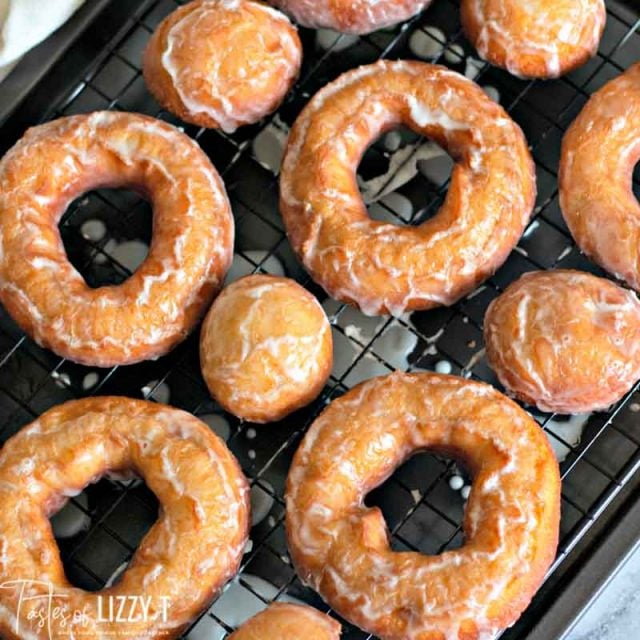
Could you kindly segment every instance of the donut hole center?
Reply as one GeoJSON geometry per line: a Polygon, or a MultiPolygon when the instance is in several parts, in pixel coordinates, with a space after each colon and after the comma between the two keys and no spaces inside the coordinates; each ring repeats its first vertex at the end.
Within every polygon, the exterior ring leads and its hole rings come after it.
{"type": "Polygon", "coordinates": [[[83,491],[70,499],[55,513],[50,515],[52,530],[57,543],[67,579],[75,587],[91,592],[96,592],[115,583],[126,569],[139,544],[158,519],[159,509],[158,500],[141,478],[118,474],[113,474],[85,487],[83,491]]]}
{"type": "Polygon", "coordinates": [[[120,285],[133,275],[147,257],[151,243],[153,211],[151,203],[137,191],[124,187],[95,190],[83,194],[72,202],[60,219],[58,226],[61,238],[69,261],[82,276],[90,288],[120,285]]]}
{"type": "Polygon", "coordinates": [[[406,126],[391,129],[376,139],[363,154],[357,172],[358,185],[370,217],[374,220],[402,226],[421,224],[435,215],[445,199],[454,163],[449,153],[435,142],[413,131],[406,126]]]}
{"type": "Polygon", "coordinates": [[[365,498],[365,506],[381,508],[391,535],[391,546],[394,551],[413,551],[428,555],[435,555],[461,547],[465,543],[462,528],[465,506],[471,486],[471,478],[460,462],[430,451],[416,453],[395,470],[391,477],[370,492],[365,498]]]}

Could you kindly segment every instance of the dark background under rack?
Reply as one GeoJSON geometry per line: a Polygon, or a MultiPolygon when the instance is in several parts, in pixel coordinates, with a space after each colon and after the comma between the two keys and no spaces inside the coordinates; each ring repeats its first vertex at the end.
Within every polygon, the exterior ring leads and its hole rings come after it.
{"type": "MultiPolygon", "coordinates": [[[[228,443],[252,483],[254,495],[272,505],[267,516],[251,530],[252,545],[235,586],[248,609],[258,610],[273,599],[296,598],[327,610],[321,600],[298,581],[288,559],[283,524],[283,489],[288,465],[303,433],[328,400],[344,392],[368,371],[431,370],[440,362],[450,363],[453,372],[498,385],[484,358],[473,358],[482,348],[482,319],[488,303],[522,272],[559,267],[576,268],[605,275],[578,252],[563,221],[558,204],[557,171],[561,136],[592,92],[640,58],[640,8],[633,2],[609,1],[607,28],[597,56],[582,68],[552,83],[521,80],[483,64],[475,81],[498,90],[501,103],[524,130],[536,161],[539,191],[534,222],[504,266],[475,294],[450,308],[412,314],[398,319],[367,319],[339,304],[331,306],[337,361],[332,377],[318,401],[277,425],[255,427],[224,414],[207,393],[199,371],[196,334],[160,361],[104,370],[82,367],[38,347],[22,333],[0,308],[0,443],[53,405],[86,395],[115,394],[165,401],[198,415],[221,416],[230,427],[228,443]],[[412,345],[407,355],[394,351],[393,345],[412,345]],[[271,585],[269,589],[247,576],[257,576],[271,585]]],[[[308,277],[292,255],[279,213],[277,175],[255,157],[252,141],[269,126],[285,132],[311,95],[345,70],[384,58],[415,58],[407,43],[417,29],[442,50],[434,60],[464,72],[466,57],[476,55],[461,32],[457,2],[440,0],[405,26],[359,38],[347,48],[320,49],[313,31],[301,30],[306,55],[299,82],[276,115],[231,135],[186,126],[161,109],[146,90],[140,71],[141,54],[153,28],[180,3],[173,0],[112,0],[0,128],[0,153],[12,145],[28,126],[56,117],[106,108],[143,112],[180,125],[201,144],[225,180],[236,218],[238,263],[244,271],[283,271],[324,300],[326,296],[308,277]],[[464,52],[458,64],[443,54],[459,44],[464,52]]],[[[511,640],[532,637],[551,604],[571,587],[575,593],[564,620],[557,610],[554,628],[559,637],[588,593],[572,581],[597,546],[606,550],[608,530],[632,505],[640,473],[640,392],[636,388],[608,412],[589,416],[580,443],[563,442],[562,417],[534,413],[535,418],[568,453],[561,465],[563,480],[563,514],[559,555],[549,579],[519,623],[502,636],[511,640]]],[[[157,515],[156,498],[141,484],[104,480],[86,490],[86,500],[74,498],[69,509],[77,509],[88,522],[81,534],[58,542],[69,578],[80,587],[96,591],[129,558],[157,515]]],[[[453,462],[427,453],[413,457],[367,500],[383,508],[395,548],[434,553],[461,545],[462,496],[449,488],[448,479],[457,470],[453,462]]],[[[150,243],[152,209],[140,197],[121,190],[90,193],[70,207],[59,226],[70,258],[92,286],[120,283],[131,271],[113,255],[113,246],[132,241],[150,243]],[[99,219],[108,232],[94,242],[82,231],[85,221],[99,219]]],[[[420,223],[436,211],[446,193],[448,180],[436,184],[420,173],[398,191],[412,202],[414,213],[409,223],[420,223]]],[[[206,632],[210,639],[233,628],[225,596],[193,626],[193,637],[206,632]]],[[[375,144],[362,161],[361,173],[383,174],[389,155],[375,144]]],[[[373,638],[345,623],[346,640],[373,638]]],[[[622,550],[611,548],[612,564],[622,550]]],[[[633,186],[640,192],[638,171],[633,186]]]]}

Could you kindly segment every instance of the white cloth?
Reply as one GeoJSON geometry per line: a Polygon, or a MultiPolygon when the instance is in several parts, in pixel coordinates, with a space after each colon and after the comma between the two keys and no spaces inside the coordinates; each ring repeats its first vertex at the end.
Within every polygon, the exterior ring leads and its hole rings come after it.
{"type": "Polygon", "coordinates": [[[85,0],[0,0],[0,81],[7,75],[22,55],[45,39],[69,19],[85,0]]]}

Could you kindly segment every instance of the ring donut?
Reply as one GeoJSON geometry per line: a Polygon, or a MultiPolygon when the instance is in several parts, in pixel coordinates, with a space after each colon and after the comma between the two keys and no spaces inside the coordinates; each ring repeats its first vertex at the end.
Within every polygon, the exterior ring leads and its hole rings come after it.
{"type": "Polygon", "coordinates": [[[536,192],[534,165],[523,134],[507,113],[470,80],[445,68],[417,62],[383,61],[348,72],[318,93],[305,108],[291,131],[281,174],[281,209],[291,244],[315,281],[337,300],[354,303],[367,315],[394,314],[451,304],[475,288],[504,262],[523,232],[532,211],[536,192]],[[436,216],[420,225],[403,227],[370,219],[357,186],[356,169],[367,146],[380,135],[403,123],[447,149],[456,160],[446,200],[436,216]]]}
{"type": "Polygon", "coordinates": [[[521,77],[546,79],[559,77],[581,66],[596,54],[606,23],[606,9],[604,0],[492,0],[461,0],[461,20],[467,36],[482,58],[494,65],[504,68],[514,75],[521,77]]]}
{"type": "Polygon", "coordinates": [[[338,622],[326,615],[310,607],[284,603],[275,603],[243,624],[237,631],[229,636],[228,640],[339,640],[341,628],[338,622]]]}
{"type": "Polygon", "coordinates": [[[361,34],[366,34],[407,20],[429,6],[433,0],[270,0],[271,4],[281,9],[290,15],[301,25],[312,28],[327,28],[344,33],[361,34]]]}
{"type": "Polygon", "coordinates": [[[142,115],[113,112],[100,112],[61,119],[30,129],[0,162],[0,301],[23,330],[39,344],[78,363],[103,367],[132,363],[161,356],[186,337],[221,286],[233,256],[234,224],[226,192],[218,174],[196,143],[170,125],[142,115]],[[137,271],[121,285],[90,288],[68,260],[57,225],[68,204],[88,190],[124,186],[132,188],[149,197],[154,207],[153,238],[149,254],[137,271]]]}
{"type": "Polygon", "coordinates": [[[640,302],[635,294],[604,279],[579,271],[560,270],[526,274],[506,289],[504,293],[492,302],[487,312],[484,325],[488,360],[503,385],[518,398],[544,411],[571,414],[604,410],[622,397],[640,377],[640,302]]]}
{"type": "Polygon", "coordinates": [[[591,98],[563,137],[559,176],[561,210],[565,220],[579,248],[602,267],[635,289],[640,291],[640,267],[637,250],[640,245],[640,205],[632,190],[632,178],[634,167],[640,158],[640,62],[601,88],[591,98]]]}
{"type": "Polygon", "coordinates": [[[161,105],[187,122],[210,128],[220,128],[229,133],[243,125],[257,122],[277,108],[293,84],[299,72],[302,58],[302,46],[296,29],[285,15],[262,3],[251,0],[196,0],[178,8],[159,25],[148,43],[144,56],[143,73],[148,87],[161,105]]]}
{"type": "Polygon", "coordinates": [[[386,640],[434,640],[441,637],[474,640],[490,636],[512,624],[529,603],[554,558],[558,539],[560,510],[560,481],[558,465],[546,436],[533,419],[518,406],[488,385],[442,375],[396,373],[364,382],[331,404],[311,426],[294,458],[287,482],[286,521],[291,557],[303,581],[316,589],[336,612],[369,633],[386,640]],[[462,460],[475,478],[464,518],[465,546],[436,556],[392,552],[382,511],[365,506],[364,497],[393,473],[411,454],[420,449],[432,449],[462,460]]]}
{"type": "Polygon", "coordinates": [[[248,485],[236,461],[223,442],[201,422],[186,412],[154,403],[123,398],[103,397],[69,402],[52,409],[10,439],[0,451],[0,555],[0,635],[7,640],[48,640],[65,637],[90,637],[175,638],[207,606],[238,569],[248,537],[249,517],[248,485]],[[160,518],[148,532],[120,580],[109,589],[96,593],[83,591],[68,583],[48,518],[67,500],[107,471],[136,470],[161,502],[160,518]],[[143,596],[149,604],[148,614],[128,622],[106,615],[105,597],[116,602],[119,597],[143,596]],[[38,627],[38,616],[50,591],[65,615],[51,616],[43,627],[38,627]],[[84,613],[77,619],[73,618],[76,611],[84,613]]]}

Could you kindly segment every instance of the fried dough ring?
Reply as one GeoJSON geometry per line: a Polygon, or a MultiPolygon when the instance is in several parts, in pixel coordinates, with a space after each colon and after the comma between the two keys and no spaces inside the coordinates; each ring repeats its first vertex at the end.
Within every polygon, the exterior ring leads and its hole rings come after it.
{"type": "Polygon", "coordinates": [[[61,119],[30,129],[0,162],[0,300],[14,319],[36,342],[77,363],[105,367],[131,363],[162,356],[187,336],[221,286],[233,256],[234,223],[226,193],[218,173],[196,143],[170,125],[142,115],[113,112],[100,112],[61,119]],[[68,204],[87,190],[119,186],[131,187],[149,196],[154,206],[153,238],[149,254],[137,271],[121,285],[90,288],[68,260],[57,225],[68,204]]]}
{"type": "Polygon", "coordinates": [[[240,418],[254,422],[274,422],[308,404],[321,392],[330,374],[333,362],[333,345],[331,327],[324,310],[313,295],[291,279],[264,275],[251,275],[240,279],[224,289],[210,310],[204,322],[200,342],[200,358],[203,377],[211,393],[226,410],[240,418]]]}
{"type": "Polygon", "coordinates": [[[366,34],[407,20],[429,6],[433,0],[269,0],[273,5],[278,7],[290,15],[301,25],[312,28],[329,28],[339,32],[357,34],[366,34]]]}
{"type": "Polygon", "coordinates": [[[583,413],[606,409],[624,395],[640,377],[640,302],[635,294],[607,280],[576,271],[559,270],[525,274],[492,303],[487,312],[484,325],[488,360],[503,385],[518,398],[544,411],[570,414],[583,413]]]}
{"type": "Polygon", "coordinates": [[[286,521],[291,557],[303,581],[313,587],[344,618],[384,640],[442,640],[448,638],[471,640],[487,637],[512,624],[529,603],[554,558],[559,532],[560,502],[559,467],[546,437],[535,421],[517,405],[488,385],[442,375],[397,373],[367,381],[331,403],[310,428],[294,458],[287,482],[286,521]],[[385,480],[412,452],[428,448],[462,460],[475,478],[464,518],[465,546],[433,557],[411,552],[392,553],[381,510],[364,506],[365,495],[385,480]]]}
{"type": "Polygon", "coordinates": [[[228,640],[340,640],[340,626],[338,622],[326,615],[310,607],[284,603],[275,603],[243,624],[237,631],[229,636],[228,640]]]}
{"type": "Polygon", "coordinates": [[[302,46],[296,29],[284,14],[262,3],[251,0],[196,0],[176,9],[158,27],[148,43],[144,56],[143,73],[148,87],[161,105],[187,122],[200,126],[232,132],[242,125],[254,123],[277,109],[298,76],[302,58],[302,46]]]}
{"type": "Polygon", "coordinates": [[[596,54],[604,29],[606,18],[605,0],[501,0],[461,0],[461,18],[466,34],[482,58],[495,65],[504,68],[514,75],[529,78],[556,78],[581,66],[596,54]]]}
{"type": "Polygon", "coordinates": [[[523,134],[507,113],[470,80],[442,67],[409,61],[383,61],[348,72],[318,93],[305,108],[291,131],[281,173],[281,210],[292,246],[315,281],[337,300],[354,303],[367,315],[393,314],[451,304],[475,288],[504,262],[523,232],[532,211],[536,192],[534,166],[523,134]],[[364,151],[377,136],[402,123],[443,145],[457,159],[446,200],[435,217],[418,226],[400,227],[370,219],[356,184],[356,169],[364,151]]]}
{"type": "Polygon", "coordinates": [[[608,83],[591,97],[563,138],[559,177],[561,209],[567,224],[580,249],[602,267],[635,289],[640,291],[640,205],[632,190],[632,178],[634,167],[640,158],[640,62],[608,83]]]}
{"type": "Polygon", "coordinates": [[[0,452],[0,604],[0,635],[11,640],[47,640],[64,637],[107,638],[122,635],[135,639],[176,638],[196,615],[206,608],[225,583],[236,574],[248,538],[249,504],[247,481],[223,441],[192,415],[163,405],[124,398],[104,397],[69,402],[51,409],[8,441],[0,452]],[[144,538],[126,571],[115,585],[95,594],[71,586],[66,577],[48,517],[67,500],[106,472],[132,470],[139,472],[161,503],[160,518],[144,538]],[[98,596],[144,596],[151,600],[150,614],[137,622],[101,621],[98,596]],[[85,612],[82,622],[53,617],[41,630],[32,616],[47,603],[28,596],[45,596],[50,588],[56,596],[54,603],[70,615],[77,611],[85,612]],[[28,581],[24,591],[13,581],[28,581]]]}

